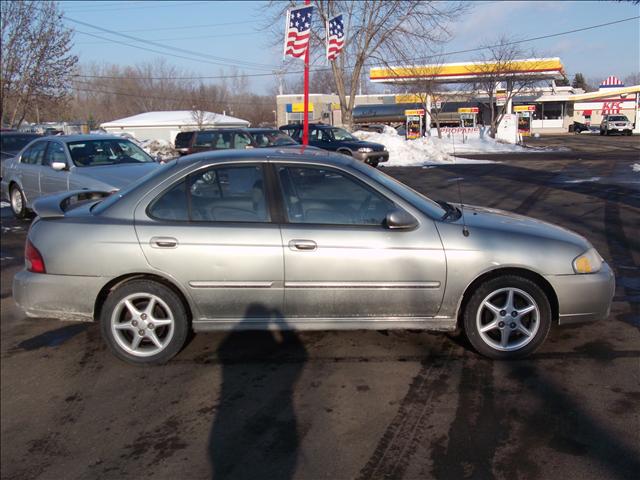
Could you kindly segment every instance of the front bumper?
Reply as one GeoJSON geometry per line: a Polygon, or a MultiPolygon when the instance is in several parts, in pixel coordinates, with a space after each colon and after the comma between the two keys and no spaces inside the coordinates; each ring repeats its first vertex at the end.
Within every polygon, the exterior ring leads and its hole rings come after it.
{"type": "Polygon", "coordinates": [[[22,270],[15,275],[13,282],[13,297],[17,305],[30,317],[51,318],[66,320],[92,321],[94,317],[94,310],[95,302],[100,291],[109,279],[102,277],[70,276],[64,275],[40,274],[22,270]]]}
{"type": "Polygon", "coordinates": [[[354,158],[365,163],[378,162],[378,163],[387,162],[389,158],[389,151],[361,152],[356,151],[352,153],[354,158]]]}
{"type": "Polygon", "coordinates": [[[559,275],[550,275],[545,277],[550,283],[557,295],[559,306],[559,324],[565,324],[603,320],[609,316],[612,300],[615,290],[615,278],[611,269],[606,262],[603,262],[601,270],[597,273],[589,274],[559,275]]]}

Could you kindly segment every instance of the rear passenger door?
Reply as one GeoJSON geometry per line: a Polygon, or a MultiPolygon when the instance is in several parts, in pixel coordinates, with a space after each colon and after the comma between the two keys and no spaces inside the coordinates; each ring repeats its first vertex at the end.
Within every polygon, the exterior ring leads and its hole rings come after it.
{"type": "Polygon", "coordinates": [[[20,175],[23,191],[30,206],[36,198],[40,196],[40,172],[42,169],[42,164],[48,142],[43,140],[35,143],[28,149],[23,154],[20,161],[20,175]]]}
{"type": "MultiPolygon", "coordinates": [[[[194,300],[200,310],[200,319],[210,326],[249,317],[258,312],[282,310],[284,273],[282,244],[279,225],[272,222],[272,214],[267,199],[263,164],[243,164],[230,166],[214,166],[199,170],[176,182],[164,192],[151,192],[149,201],[145,200],[138,206],[135,215],[136,229],[142,249],[150,265],[179,282],[194,300]]],[[[262,321],[253,317],[254,322],[262,321]]]]}

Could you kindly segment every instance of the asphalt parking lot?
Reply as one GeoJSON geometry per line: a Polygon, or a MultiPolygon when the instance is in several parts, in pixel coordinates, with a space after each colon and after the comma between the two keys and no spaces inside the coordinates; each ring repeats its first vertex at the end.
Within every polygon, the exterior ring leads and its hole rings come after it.
{"type": "Polygon", "coordinates": [[[3,479],[165,478],[338,479],[570,479],[637,478],[640,467],[640,175],[632,166],[640,163],[640,137],[601,137],[595,134],[529,139],[533,153],[477,156],[499,162],[424,168],[386,168],[387,172],[435,199],[459,201],[458,179],[463,202],[514,211],[559,224],[587,236],[616,272],[617,288],[609,320],[553,329],[542,349],[526,360],[499,363],[478,357],[460,337],[411,331],[198,334],[174,360],[162,367],[136,368],[118,361],[103,346],[96,325],[25,318],[11,300],[11,278],[23,266],[22,251],[28,223],[14,220],[7,208],[2,208],[1,291],[1,475],[3,479]],[[546,147],[562,148],[557,151],[541,151],[546,147]]]}

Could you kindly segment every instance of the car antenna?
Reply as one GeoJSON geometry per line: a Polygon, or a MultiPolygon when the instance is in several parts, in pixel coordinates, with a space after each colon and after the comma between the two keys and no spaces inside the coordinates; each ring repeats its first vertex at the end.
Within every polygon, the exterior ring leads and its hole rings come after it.
{"type": "MultiPolygon", "coordinates": [[[[461,211],[461,215],[463,226],[462,232],[465,237],[469,237],[469,231],[466,224],[464,212],[464,206],[462,200],[462,194],[461,183],[462,177],[458,177],[455,179],[457,184],[458,190],[460,207],[461,211]]],[[[455,162],[455,144],[454,135],[455,134],[451,133],[452,144],[454,160],[455,162]]]]}

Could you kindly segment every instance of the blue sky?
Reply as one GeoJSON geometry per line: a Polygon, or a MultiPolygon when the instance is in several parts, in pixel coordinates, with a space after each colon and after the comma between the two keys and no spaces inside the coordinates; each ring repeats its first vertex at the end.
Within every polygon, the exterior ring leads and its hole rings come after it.
{"type": "MultiPolygon", "coordinates": [[[[270,46],[272,38],[259,28],[264,24],[262,2],[253,1],[229,2],[186,1],[60,1],[67,23],[76,30],[74,50],[83,64],[94,62],[132,65],[162,57],[172,64],[197,75],[218,75],[229,64],[228,59],[245,63],[240,69],[248,73],[269,72],[269,66],[280,66],[282,58],[281,46],[270,46]],[[79,32],[84,32],[129,43],[141,45],[129,39],[120,38],[87,26],[72,23],[69,18],[114,31],[202,54],[199,61],[173,57],[95,38],[79,32]]],[[[470,11],[450,27],[454,38],[442,48],[446,51],[473,48],[502,34],[523,39],[575,29],[640,15],[640,6],[630,2],[552,1],[527,2],[493,1],[470,2],[470,11]]],[[[624,76],[640,71],[640,19],[611,26],[524,44],[543,56],[560,56],[570,77],[576,72],[581,72],[596,83],[608,75],[624,76]]],[[[274,82],[271,77],[258,77],[251,80],[251,84],[258,93],[266,92],[274,82]]],[[[474,60],[474,53],[447,56],[445,61],[474,60]]],[[[185,52],[171,51],[175,56],[192,57],[185,52]]],[[[145,48],[162,51],[159,47],[147,44],[145,48]]]]}

